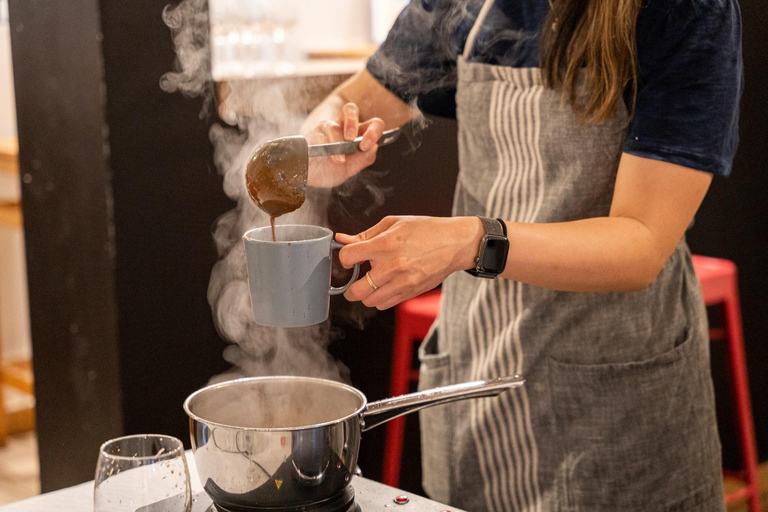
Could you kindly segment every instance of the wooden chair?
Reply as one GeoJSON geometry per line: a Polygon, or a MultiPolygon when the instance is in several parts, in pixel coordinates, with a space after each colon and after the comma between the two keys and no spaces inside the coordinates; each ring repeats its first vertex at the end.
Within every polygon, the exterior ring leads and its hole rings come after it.
{"type": "MultiPolygon", "coordinates": [[[[8,434],[33,429],[34,425],[34,408],[25,409],[9,414],[5,411],[4,392],[4,386],[8,386],[30,395],[34,396],[33,374],[31,361],[22,361],[4,362],[2,354],[0,350],[0,446],[5,445],[8,434]]],[[[11,176],[18,181],[18,148],[15,139],[0,139],[0,173],[11,176]]],[[[0,200],[0,227],[22,230],[22,214],[18,198],[0,200]]],[[[0,349],[2,346],[2,340],[0,340],[0,349]]]]}

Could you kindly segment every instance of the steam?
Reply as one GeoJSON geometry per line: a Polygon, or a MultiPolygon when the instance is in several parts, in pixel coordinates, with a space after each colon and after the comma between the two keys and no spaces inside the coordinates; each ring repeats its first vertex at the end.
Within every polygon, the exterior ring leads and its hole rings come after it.
{"type": "MultiPolygon", "coordinates": [[[[220,335],[231,343],[224,351],[223,358],[234,366],[232,370],[214,380],[244,376],[287,374],[347,379],[346,369],[332,358],[327,351],[331,336],[328,323],[306,328],[288,330],[262,327],[254,323],[251,317],[245,258],[241,237],[250,228],[268,225],[268,217],[252,203],[246,191],[244,173],[247,160],[253,150],[270,138],[299,133],[311,92],[298,80],[261,80],[255,81],[230,81],[219,89],[219,117],[229,125],[213,123],[208,134],[214,147],[214,160],[219,173],[223,176],[223,190],[237,205],[216,221],[212,232],[219,258],[212,270],[207,297],[220,335]]],[[[411,26],[404,30],[417,35],[428,29],[435,32],[434,58],[446,64],[440,69],[411,71],[420,67],[406,59],[416,58],[415,52],[401,52],[390,59],[379,54],[375,71],[392,88],[410,99],[414,109],[419,96],[436,90],[454,88],[456,81],[455,59],[460,50],[453,35],[462,27],[467,33],[482,5],[482,0],[465,2],[445,2],[429,3],[414,1],[409,5],[411,26]]],[[[160,87],[167,92],[202,98],[201,120],[209,117],[216,102],[216,91],[211,72],[210,30],[207,0],[182,0],[178,5],[165,7],[162,17],[171,32],[177,55],[173,70],[160,78],[160,87]]],[[[365,171],[365,179],[352,179],[335,191],[334,205],[351,218],[369,215],[383,204],[387,191],[377,183],[385,174],[381,171],[365,171]]],[[[327,225],[326,213],[331,192],[311,188],[304,205],[295,212],[280,218],[280,223],[327,225]]],[[[479,38],[477,47],[481,54],[502,40],[521,41],[521,33],[492,26],[497,16],[489,15],[491,37],[479,38]]],[[[413,148],[419,144],[418,131],[427,125],[422,117],[411,125],[409,139],[413,148]]],[[[345,306],[360,325],[369,311],[360,304],[345,306]]],[[[330,82],[314,81],[318,89],[330,90],[330,82]]]]}
{"type": "MultiPolygon", "coordinates": [[[[340,379],[347,378],[346,369],[332,358],[326,349],[331,340],[328,324],[289,330],[259,326],[252,321],[242,235],[251,228],[267,225],[270,219],[250,199],[245,188],[244,172],[247,160],[253,150],[270,138],[297,133],[306,112],[296,106],[306,102],[307,91],[292,81],[234,81],[218,92],[223,99],[220,116],[232,126],[215,123],[210,127],[209,136],[214,148],[214,162],[223,179],[223,190],[237,205],[215,221],[212,234],[220,259],[213,267],[208,290],[208,298],[219,334],[230,343],[223,352],[223,358],[234,366],[225,374],[214,377],[214,381],[246,376],[283,375],[300,375],[340,379]]],[[[160,81],[160,87],[167,92],[179,92],[188,97],[200,97],[204,100],[201,118],[208,117],[215,102],[215,86],[211,74],[207,0],[184,0],[176,6],[167,6],[163,12],[163,19],[171,31],[177,54],[174,71],[165,74],[160,81]]],[[[329,191],[314,190],[308,191],[306,204],[295,212],[280,218],[279,223],[291,223],[325,225],[329,191]]]]}
{"type": "Polygon", "coordinates": [[[201,117],[207,112],[214,98],[214,86],[211,75],[208,17],[207,0],[185,0],[175,7],[169,5],[163,10],[162,17],[165,23],[170,29],[172,34],[177,56],[175,64],[175,71],[167,73],[161,77],[160,84],[161,89],[166,92],[180,92],[187,97],[202,97],[204,101],[201,117]]]}

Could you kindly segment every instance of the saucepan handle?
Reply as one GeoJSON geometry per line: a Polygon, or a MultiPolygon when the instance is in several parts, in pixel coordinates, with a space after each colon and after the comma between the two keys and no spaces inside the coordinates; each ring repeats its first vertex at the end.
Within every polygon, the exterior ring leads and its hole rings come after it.
{"type": "Polygon", "coordinates": [[[475,381],[435,388],[424,391],[386,399],[368,404],[367,408],[361,413],[361,430],[366,431],[392,419],[424,408],[465,399],[496,396],[508,389],[518,387],[524,383],[524,379],[519,375],[507,377],[503,377],[487,381],[475,381]]]}

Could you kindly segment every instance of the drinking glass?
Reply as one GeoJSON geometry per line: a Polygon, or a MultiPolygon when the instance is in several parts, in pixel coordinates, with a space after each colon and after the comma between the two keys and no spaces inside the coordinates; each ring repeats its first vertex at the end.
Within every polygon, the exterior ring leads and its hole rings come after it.
{"type": "Polygon", "coordinates": [[[298,22],[298,16],[297,7],[294,0],[262,0],[260,1],[265,23],[270,29],[271,42],[274,48],[274,72],[279,75],[289,74],[293,72],[294,67],[290,60],[286,58],[286,39],[289,31],[298,22]]]}
{"type": "Polygon", "coordinates": [[[100,448],[94,484],[94,512],[134,512],[138,509],[164,500],[164,510],[171,511],[187,512],[191,509],[192,495],[189,474],[183,446],[179,439],[169,436],[150,434],[142,434],[117,438],[106,442],[100,448]]]}
{"type": "Polygon", "coordinates": [[[214,80],[223,81],[228,79],[249,78],[260,76],[279,76],[293,73],[294,69],[291,56],[286,51],[288,34],[298,20],[297,0],[210,0],[209,5],[212,73],[214,80]]]}

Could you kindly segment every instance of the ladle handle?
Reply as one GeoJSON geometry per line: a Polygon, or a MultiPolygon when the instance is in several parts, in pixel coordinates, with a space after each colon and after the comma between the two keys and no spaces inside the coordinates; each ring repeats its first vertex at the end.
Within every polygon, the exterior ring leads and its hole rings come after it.
{"type": "Polygon", "coordinates": [[[508,389],[521,386],[524,382],[523,377],[517,376],[503,377],[487,381],[476,381],[435,388],[419,392],[382,400],[369,404],[362,414],[361,423],[362,432],[368,430],[397,417],[425,408],[465,399],[496,396],[508,389]]]}
{"type": "MultiPolygon", "coordinates": [[[[308,153],[309,157],[319,157],[337,155],[342,155],[352,154],[360,151],[359,145],[362,140],[362,135],[351,141],[312,145],[308,146],[308,153]]],[[[383,132],[377,143],[380,146],[388,145],[394,142],[399,136],[401,132],[401,128],[397,128],[383,132]]]]}

